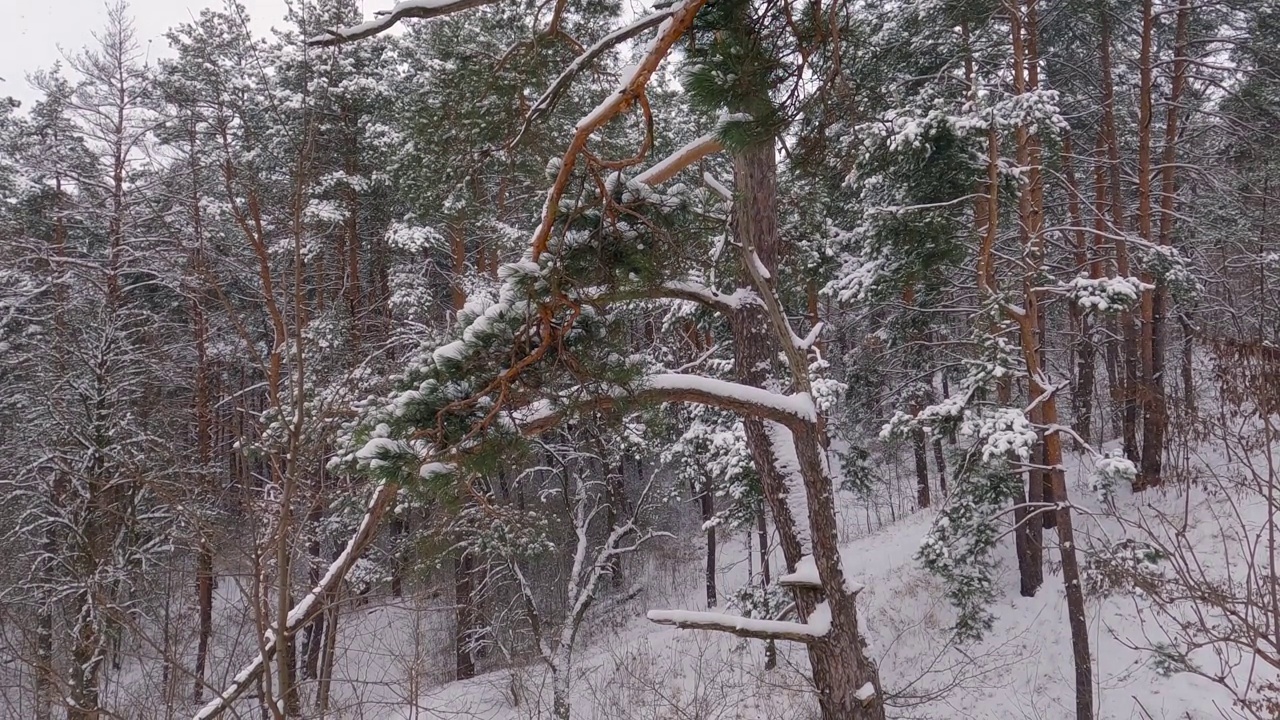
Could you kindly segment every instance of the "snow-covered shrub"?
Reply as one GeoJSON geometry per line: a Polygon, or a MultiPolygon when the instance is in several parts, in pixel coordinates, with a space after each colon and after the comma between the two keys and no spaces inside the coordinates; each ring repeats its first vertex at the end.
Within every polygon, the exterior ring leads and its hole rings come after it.
{"type": "Polygon", "coordinates": [[[1101,503],[1109,504],[1114,500],[1117,488],[1133,483],[1137,475],[1137,469],[1133,462],[1124,457],[1109,452],[1095,462],[1095,471],[1091,477],[1090,488],[1101,503]]]}
{"type": "Polygon", "coordinates": [[[1145,587],[1162,576],[1165,556],[1156,546],[1139,540],[1125,539],[1091,556],[1084,564],[1082,575],[1085,588],[1091,595],[1109,595],[1119,593],[1143,593],[1145,587]]]}
{"type": "Polygon", "coordinates": [[[1086,312],[1117,313],[1131,309],[1137,305],[1143,292],[1151,291],[1155,286],[1141,282],[1138,278],[1106,277],[1100,278],[1078,277],[1061,284],[1065,292],[1072,301],[1086,312]]]}
{"type": "Polygon", "coordinates": [[[991,628],[994,618],[988,607],[996,597],[995,578],[998,561],[993,552],[1001,533],[1001,527],[997,521],[1000,513],[1020,490],[1020,481],[1003,462],[980,466],[979,470],[958,483],[947,507],[935,521],[922,542],[916,556],[925,568],[942,580],[946,595],[957,611],[957,619],[953,629],[957,639],[964,641],[978,640],[991,628]]]}

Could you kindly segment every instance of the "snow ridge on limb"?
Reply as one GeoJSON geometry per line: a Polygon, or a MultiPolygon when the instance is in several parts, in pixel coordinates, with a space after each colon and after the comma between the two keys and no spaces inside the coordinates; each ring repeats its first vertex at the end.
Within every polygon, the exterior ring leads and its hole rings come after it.
{"type": "MultiPolygon", "coordinates": [[[[323,577],[309,593],[294,605],[288,614],[283,632],[290,636],[312,619],[322,608],[317,599],[337,590],[348,572],[375,536],[382,517],[391,506],[400,486],[383,481],[379,483],[372,494],[368,508],[359,525],[340,554],[329,566],[323,577]]],[[[219,716],[259,678],[275,654],[276,626],[264,632],[262,649],[233,678],[228,685],[194,715],[192,720],[210,720],[219,716]]]]}
{"type": "Polygon", "coordinates": [[[633,181],[652,186],[660,185],[688,166],[723,149],[723,145],[714,134],[706,134],[690,142],[635,177],[633,181]]]}
{"type": "Polygon", "coordinates": [[[675,297],[701,303],[715,308],[722,311],[732,311],[751,304],[762,304],[758,295],[754,291],[743,288],[739,288],[728,294],[717,291],[701,283],[687,280],[683,281],[672,281],[664,284],[661,289],[675,297]]]}
{"type": "Polygon", "coordinates": [[[485,5],[492,4],[497,0],[401,0],[389,11],[381,11],[377,13],[375,19],[344,28],[333,29],[308,39],[307,44],[315,46],[333,46],[373,36],[385,31],[407,18],[427,19],[447,15],[485,5]]]}
{"type": "Polygon", "coordinates": [[[662,22],[658,32],[641,61],[629,69],[617,90],[606,98],[593,110],[577,123],[574,136],[560,161],[557,176],[548,194],[541,220],[531,241],[530,258],[536,263],[546,250],[559,207],[579,156],[583,151],[590,136],[641,96],[651,76],[679,38],[691,27],[694,18],[706,0],[684,0],[674,8],[670,16],[662,22]]]}
{"type": "MultiPolygon", "coordinates": [[[[782,500],[789,506],[796,522],[796,533],[802,549],[806,557],[811,557],[812,543],[809,520],[808,496],[797,453],[794,436],[790,429],[779,423],[766,420],[763,425],[771,447],[777,473],[783,480],[787,488],[787,494],[782,500]]],[[[813,577],[817,577],[816,566],[813,577]]]]}

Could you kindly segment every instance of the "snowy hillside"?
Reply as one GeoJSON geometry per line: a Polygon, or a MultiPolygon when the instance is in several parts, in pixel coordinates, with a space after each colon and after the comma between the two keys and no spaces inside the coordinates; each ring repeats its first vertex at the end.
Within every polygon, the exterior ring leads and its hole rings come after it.
{"type": "MultiPolygon", "coordinates": [[[[1002,544],[1001,596],[994,606],[995,626],[982,642],[957,646],[950,641],[954,615],[937,581],[912,558],[936,513],[923,510],[845,544],[841,550],[852,579],[866,586],[857,597],[872,649],[890,694],[890,718],[1011,720],[1068,718],[1074,710],[1072,653],[1060,576],[1052,570],[1035,598],[1019,598],[1011,535],[1002,544]]],[[[639,597],[600,616],[584,641],[573,685],[575,719],[690,718],[713,720],[811,718],[816,711],[803,682],[803,654],[788,646],[780,669],[763,671],[763,642],[654,626],[643,618],[646,607],[704,609],[705,601],[698,592],[681,593],[655,569],[639,597]]],[[[423,719],[445,717],[509,720],[544,717],[549,707],[545,674],[538,664],[486,674],[466,682],[425,683],[415,703],[403,698],[409,687],[380,688],[387,679],[410,677],[389,658],[420,657],[425,647],[403,651],[437,612],[379,606],[353,611],[349,632],[365,640],[347,650],[338,673],[338,696],[361,698],[351,717],[423,719]],[[380,687],[361,693],[360,683],[371,679],[380,687]]],[[[1089,625],[1094,645],[1096,692],[1100,718],[1108,720],[1206,720],[1234,716],[1232,693],[1205,678],[1164,668],[1156,648],[1170,641],[1147,597],[1129,587],[1089,596],[1089,625]]],[[[1109,548],[1125,538],[1149,537],[1116,516],[1157,528],[1161,518],[1186,531],[1179,539],[1208,567],[1242,573],[1240,528],[1260,528],[1266,508],[1241,487],[1230,493],[1205,473],[1189,492],[1173,489],[1134,496],[1127,492],[1108,510],[1091,497],[1088,463],[1073,457],[1069,472],[1078,506],[1090,512],[1079,526],[1083,548],[1109,548]]],[[[1241,688],[1273,676],[1231,648],[1218,645],[1194,656],[1205,672],[1219,673],[1216,653],[1223,652],[1241,688]]],[[[737,587],[746,581],[741,541],[735,540],[721,549],[720,586],[737,587]]],[[[699,553],[693,552],[675,570],[688,587],[697,587],[699,553]]],[[[1223,476],[1229,464],[1220,451],[1196,458],[1196,463],[1223,476]]],[[[845,495],[845,515],[863,512],[856,500],[845,495]]]]}

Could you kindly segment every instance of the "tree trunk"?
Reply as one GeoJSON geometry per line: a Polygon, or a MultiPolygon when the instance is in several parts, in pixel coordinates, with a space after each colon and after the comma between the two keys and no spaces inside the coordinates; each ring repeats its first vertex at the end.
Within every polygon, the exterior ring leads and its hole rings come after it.
{"type": "Polygon", "coordinates": [[[455,600],[456,614],[455,637],[455,680],[469,679],[477,674],[471,646],[475,629],[476,619],[474,589],[473,585],[474,561],[470,553],[464,551],[454,557],[455,600]]]}
{"type": "Polygon", "coordinates": [[[79,593],[76,605],[82,609],[77,620],[79,627],[73,639],[74,644],[71,652],[72,668],[70,683],[70,703],[67,710],[67,720],[98,720],[101,716],[99,705],[99,675],[104,649],[102,639],[94,626],[90,606],[92,600],[84,593],[79,593]]]}
{"type": "Polygon", "coordinates": [[[911,436],[917,491],[917,508],[924,509],[930,507],[930,490],[927,459],[927,444],[924,429],[916,426],[911,432],[911,436]]]}
{"type": "Polygon", "coordinates": [[[934,461],[939,481],[939,489],[944,498],[948,495],[947,470],[942,438],[940,436],[933,439],[932,446],[934,461]]]}
{"type": "MultiPolygon", "coordinates": [[[[821,641],[806,646],[824,720],[881,720],[885,715],[877,668],[863,653],[854,598],[846,589],[839,553],[833,490],[824,466],[823,439],[816,423],[787,436],[756,418],[744,418],[748,446],[762,481],[789,570],[793,571],[802,554],[802,543],[789,500],[800,489],[805,496],[809,535],[814,559],[831,616],[831,630],[821,641]],[[792,489],[778,473],[770,430],[793,443],[804,487],[792,489]],[[857,698],[865,684],[874,692],[863,701],[857,698]]],[[[770,296],[765,302],[776,302],[769,280],[776,271],[779,246],[777,223],[776,162],[773,138],[755,141],[733,154],[736,196],[732,223],[741,255],[740,271],[747,284],[770,296]],[[762,278],[756,264],[769,274],[762,278]]],[[[774,325],[786,319],[774,316],[756,303],[737,309],[730,317],[735,343],[735,371],[738,381],[763,388],[767,369],[775,367],[779,349],[792,354],[795,350],[790,338],[774,325]]],[[[798,589],[795,594],[799,617],[806,620],[822,600],[814,590],[798,589]]],[[[798,368],[791,359],[792,379],[807,382],[807,367],[798,368]]]]}
{"type": "MultiPolygon", "coordinates": [[[[606,520],[610,528],[617,527],[618,520],[626,502],[625,484],[627,463],[625,456],[619,460],[617,476],[610,475],[607,480],[608,503],[606,520]]],[[[624,579],[621,554],[615,554],[609,560],[610,587],[619,591],[624,585],[624,579]]],[[[644,468],[636,468],[642,473],[644,468]]],[[[644,478],[640,478],[642,486],[644,478]]]]}
{"type": "Polygon", "coordinates": [[[195,667],[195,674],[193,698],[196,703],[200,702],[202,698],[209,646],[212,634],[212,614],[214,575],[212,551],[207,542],[202,541],[198,552],[196,576],[199,621],[195,667]]]}
{"type": "Polygon", "coordinates": [[[704,573],[705,581],[706,600],[708,609],[716,607],[718,599],[716,576],[716,548],[717,544],[716,529],[713,523],[715,509],[711,477],[708,475],[703,477],[703,483],[699,495],[700,513],[704,529],[706,544],[705,567],[704,573]]]}
{"type": "MultiPolygon", "coordinates": [[[[1167,332],[1165,319],[1168,290],[1163,281],[1157,281],[1154,291],[1144,294],[1144,299],[1150,297],[1149,359],[1143,418],[1143,443],[1141,475],[1144,487],[1157,487],[1163,484],[1163,455],[1167,431],[1168,415],[1164,377],[1166,336],[1167,332]]],[[[1172,242],[1176,191],[1177,146],[1179,131],[1180,103],[1188,67],[1188,27],[1191,9],[1190,0],[1179,0],[1175,33],[1173,73],[1168,104],[1161,172],[1161,192],[1159,234],[1158,241],[1161,246],[1170,246],[1172,242]]],[[[1148,110],[1148,123],[1152,116],[1148,110]]]]}
{"type": "Polygon", "coordinates": [[[316,704],[320,720],[324,720],[328,712],[334,668],[336,660],[336,641],[338,625],[338,605],[335,601],[335,592],[328,599],[325,609],[322,614],[325,618],[323,652],[318,670],[317,699],[316,704]]]}
{"type": "MultiPolygon", "coordinates": [[[[1069,313],[1077,334],[1076,342],[1073,349],[1076,356],[1076,370],[1072,393],[1072,412],[1073,428],[1080,437],[1086,439],[1090,436],[1093,407],[1093,396],[1095,381],[1095,349],[1091,335],[1091,316],[1076,303],[1071,303],[1069,313]]],[[[1099,264],[1091,261],[1091,247],[1085,232],[1085,224],[1080,199],[1084,196],[1075,172],[1074,159],[1075,151],[1071,135],[1068,131],[1064,134],[1062,155],[1067,184],[1069,217],[1074,228],[1074,259],[1077,272],[1087,271],[1090,279],[1097,279],[1101,277],[1099,264]]],[[[1095,175],[1095,209],[1099,209],[1101,198],[1105,196],[1104,176],[1099,173],[1095,175]]],[[[1099,220],[1095,216],[1095,230],[1100,233],[1106,228],[1098,226],[1099,220]]]]}
{"type": "MultiPolygon", "coordinates": [[[[1039,471],[1042,490],[1041,502],[1051,503],[1056,501],[1056,492],[1053,482],[1051,469],[1043,469],[1039,471]]],[[[1047,440],[1045,433],[1040,432],[1040,440],[1035,453],[1037,463],[1044,468],[1052,468],[1048,461],[1047,440]]],[[[1056,528],[1056,513],[1046,512],[1041,515],[1043,529],[1049,530],[1056,528]]]]}
{"type": "MultiPolygon", "coordinates": [[[[1021,127],[1017,130],[1019,166],[1028,168],[1026,189],[1020,195],[1019,215],[1022,220],[1023,262],[1023,312],[1013,314],[1018,324],[1030,399],[1034,404],[1029,418],[1044,434],[1036,457],[1046,469],[1047,484],[1031,482],[1027,498],[1034,504],[1038,500],[1051,500],[1060,503],[1055,512],[1067,598],[1076,674],[1077,720],[1093,719],[1091,669],[1084,604],[1062,463],[1061,434],[1053,429],[1058,425],[1057,396],[1048,382],[1043,347],[1045,315],[1040,306],[1037,286],[1045,256],[1043,229],[1043,201],[1038,140],[1021,127]]],[[[1035,0],[1023,0],[1025,9],[1013,7],[1014,79],[1019,92],[1037,87],[1038,59],[1036,48],[1038,29],[1035,0]],[[1021,81],[1025,69],[1027,81],[1025,89],[1021,81]]],[[[1038,532],[1041,523],[1031,522],[1038,532]]]]}
{"type": "MultiPolygon", "coordinates": [[[[1103,130],[1105,136],[1109,182],[1111,219],[1115,236],[1115,261],[1117,274],[1122,277],[1131,277],[1127,244],[1123,236],[1126,228],[1118,137],[1114,111],[1115,100],[1111,53],[1111,12],[1105,8],[1100,13],[1100,31],[1101,91],[1103,130]]],[[[1124,311],[1117,318],[1122,353],[1114,348],[1114,341],[1108,341],[1108,356],[1117,368],[1113,385],[1113,401],[1117,404],[1122,433],[1125,458],[1138,463],[1137,426],[1138,340],[1132,312],[1124,311]]]]}
{"type": "MultiPolygon", "coordinates": [[[[756,515],[760,565],[761,571],[761,591],[767,591],[771,583],[771,564],[769,556],[769,541],[765,506],[761,502],[756,515]]],[[[772,640],[767,640],[765,650],[765,670],[776,669],[777,661],[776,643],[772,640]]]]}
{"type": "Polygon", "coordinates": [[[1190,323],[1185,316],[1180,315],[1179,319],[1182,331],[1183,342],[1181,364],[1181,380],[1183,388],[1183,410],[1187,415],[1195,417],[1197,411],[1197,396],[1194,378],[1193,366],[1194,352],[1194,335],[1190,323]]]}
{"type": "MultiPolygon", "coordinates": [[[[38,610],[35,659],[35,710],[36,720],[52,720],[52,706],[54,698],[53,639],[53,602],[46,592],[38,610]]],[[[52,552],[46,539],[46,553],[52,552]]]]}
{"type": "MultiPolygon", "coordinates": [[[[1137,192],[1138,205],[1137,220],[1139,237],[1148,244],[1155,241],[1152,219],[1152,131],[1154,102],[1153,79],[1153,56],[1155,13],[1153,0],[1143,0],[1139,65],[1140,74],[1139,93],[1137,192]]],[[[1147,292],[1142,295],[1140,306],[1140,333],[1139,342],[1140,376],[1137,396],[1141,403],[1143,423],[1142,451],[1139,460],[1139,472],[1134,482],[1134,491],[1150,487],[1151,478],[1145,473],[1152,459],[1151,443],[1156,440],[1147,421],[1154,421],[1153,381],[1155,368],[1153,364],[1154,302],[1155,293],[1147,292]]],[[[1141,274],[1141,279],[1149,284],[1153,277],[1145,269],[1141,274]]]]}
{"type": "MultiPolygon", "coordinates": [[[[1055,496],[1060,504],[1055,512],[1064,584],[1066,593],[1075,672],[1076,720],[1092,720],[1094,716],[1093,702],[1092,663],[1089,645],[1089,631],[1072,524],[1072,519],[1062,463],[1061,437],[1059,433],[1050,433],[1045,439],[1047,458],[1051,467],[1055,468],[1051,473],[1055,496]]],[[[1044,404],[1044,419],[1047,424],[1057,424],[1056,398],[1051,396],[1044,404]]]]}
{"type": "MultiPolygon", "coordinates": [[[[403,553],[397,552],[390,569],[391,574],[390,587],[392,597],[403,597],[403,553]]],[[[389,533],[394,544],[399,544],[407,531],[406,522],[402,517],[395,517],[389,521],[389,533]]]]}

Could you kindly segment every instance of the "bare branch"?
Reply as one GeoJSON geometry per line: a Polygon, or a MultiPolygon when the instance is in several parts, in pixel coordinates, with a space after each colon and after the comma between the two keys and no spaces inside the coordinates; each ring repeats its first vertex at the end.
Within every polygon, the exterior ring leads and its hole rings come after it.
{"type": "Polygon", "coordinates": [[[675,8],[671,7],[651,14],[604,36],[575,59],[556,79],[551,85],[532,105],[519,132],[511,143],[516,144],[532,124],[552,109],[563,93],[580,73],[606,51],[660,24],[674,13],[675,8]]]}
{"type": "Polygon", "coordinates": [[[373,36],[386,31],[406,18],[427,19],[443,16],[493,3],[497,0],[403,0],[395,5],[392,10],[377,13],[375,19],[344,28],[328,30],[323,34],[308,39],[307,44],[315,46],[334,46],[373,36]]]}

